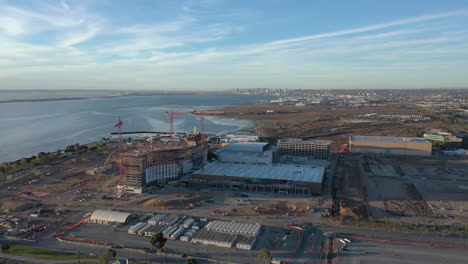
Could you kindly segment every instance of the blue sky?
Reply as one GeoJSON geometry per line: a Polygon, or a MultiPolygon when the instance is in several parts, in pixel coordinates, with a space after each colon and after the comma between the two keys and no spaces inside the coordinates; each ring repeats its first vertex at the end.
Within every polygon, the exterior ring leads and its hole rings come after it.
{"type": "Polygon", "coordinates": [[[210,90],[259,87],[300,89],[411,88],[437,88],[468,87],[468,1],[394,0],[390,1],[278,0],[251,1],[233,0],[202,0],[198,1],[154,0],[119,1],[103,0],[61,0],[45,1],[0,0],[0,89],[105,89],[210,90]]]}

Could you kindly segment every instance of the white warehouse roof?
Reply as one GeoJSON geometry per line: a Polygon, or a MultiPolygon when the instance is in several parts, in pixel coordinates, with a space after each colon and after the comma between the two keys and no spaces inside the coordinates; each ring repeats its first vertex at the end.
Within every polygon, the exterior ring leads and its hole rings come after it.
{"type": "Polygon", "coordinates": [[[105,210],[95,210],[92,214],[90,220],[103,222],[124,223],[128,220],[127,219],[131,214],[131,213],[115,211],[105,210]]]}
{"type": "Polygon", "coordinates": [[[325,167],[318,167],[302,165],[288,164],[271,164],[267,165],[261,164],[233,163],[215,161],[206,165],[203,169],[198,170],[193,174],[203,175],[224,176],[231,177],[254,178],[259,179],[282,180],[286,180],[304,182],[311,182],[322,183],[325,171],[325,167]]]}
{"type": "Polygon", "coordinates": [[[350,136],[350,140],[353,142],[381,142],[402,143],[406,143],[427,144],[432,144],[426,140],[427,139],[416,137],[400,137],[380,136],[350,136]]]}

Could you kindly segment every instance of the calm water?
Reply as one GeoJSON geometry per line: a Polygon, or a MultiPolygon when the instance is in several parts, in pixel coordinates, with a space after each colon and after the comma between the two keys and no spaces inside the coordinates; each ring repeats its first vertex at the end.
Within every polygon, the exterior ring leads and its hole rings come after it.
{"type": "MultiPolygon", "coordinates": [[[[138,96],[67,101],[27,102],[23,103],[6,103],[0,104],[0,162],[13,160],[32,155],[42,151],[47,152],[64,149],[66,145],[95,141],[107,136],[111,132],[116,132],[114,125],[120,115],[124,123],[123,131],[149,130],[154,131],[170,131],[169,117],[164,113],[170,109],[178,111],[191,112],[195,107],[203,105],[209,108],[219,107],[264,99],[264,96],[231,95],[197,95],[179,96],[138,96]]],[[[207,116],[205,122],[205,130],[209,133],[226,133],[253,127],[253,122],[207,116]]],[[[189,114],[175,116],[174,126],[176,131],[192,131],[195,125],[199,131],[200,119],[196,116],[189,114]]],[[[13,99],[25,99],[17,96],[13,99]]],[[[2,93],[0,93],[0,100],[2,100],[2,93]]]]}

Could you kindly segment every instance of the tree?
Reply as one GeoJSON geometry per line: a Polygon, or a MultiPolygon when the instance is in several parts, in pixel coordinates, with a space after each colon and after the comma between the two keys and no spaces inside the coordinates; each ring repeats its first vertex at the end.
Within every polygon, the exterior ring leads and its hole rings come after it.
{"type": "Polygon", "coordinates": [[[42,152],[39,152],[37,155],[38,158],[42,158],[42,157],[46,156],[46,153],[42,152]]]}
{"type": "Polygon", "coordinates": [[[360,219],[361,219],[359,215],[357,215],[357,214],[353,216],[355,223],[355,227],[358,228],[359,227],[359,223],[360,219]]]}
{"type": "Polygon", "coordinates": [[[259,252],[257,256],[257,261],[258,259],[259,264],[271,264],[272,260],[273,259],[269,250],[264,248],[259,252]]]}
{"type": "Polygon", "coordinates": [[[369,217],[368,219],[371,224],[371,230],[374,231],[374,230],[375,224],[374,226],[375,222],[375,221],[373,217],[369,217]]]}
{"type": "Polygon", "coordinates": [[[21,165],[25,165],[29,163],[31,160],[30,158],[23,158],[20,160],[21,164],[21,165]]]}
{"type": "Polygon", "coordinates": [[[440,232],[442,233],[442,237],[445,238],[446,235],[450,233],[450,230],[449,230],[445,228],[440,232]]]}
{"type": "Polygon", "coordinates": [[[195,259],[189,258],[188,260],[187,258],[186,264],[198,264],[198,261],[195,259]]]}
{"type": "Polygon", "coordinates": [[[161,232],[154,234],[150,239],[150,241],[151,245],[159,251],[160,251],[163,249],[165,244],[167,240],[161,232]]]}
{"type": "Polygon", "coordinates": [[[105,254],[98,257],[99,261],[100,264],[108,264],[114,261],[116,257],[117,254],[115,250],[111,249],[109,249],[105,254]]]}
{"type": "Polygon", "coordinates": [[[385,230],[388,230],[389,219],[386,217],[385,216],[384,221],[385,230]]]}
{"type": "Polygon", "coordinates": [[[2,243],[4,244],[1,244],[1,252],[3,252],[7,251],[10,247],[10,245],[6,243],[2,243]]]}
{"type": "Polygon", "coordinates": [[[425,227],[421,226],[419,229],[420,233],[420,239],[422,240],[423,235],[427,233],[428,231],[429,230],[425,227]]]}

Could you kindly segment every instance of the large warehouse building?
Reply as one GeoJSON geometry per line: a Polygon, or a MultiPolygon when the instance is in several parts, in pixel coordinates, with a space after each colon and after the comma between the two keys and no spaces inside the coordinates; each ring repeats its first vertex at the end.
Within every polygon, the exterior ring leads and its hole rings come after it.
{"type": "Polygon", "coordinates": [[[450,133],[437,130],[430,130],[430,131],[423,134],[424,139],[428,140],[429,141],[438,143],[443,145],[445,149],[458,149],[462,147],[463,143],[463,139],[455,136],[450,133]]]}
{"type": "Polygon", "coordinates": [[[396,137],[374,136],[349,136],[349,151],[353,153],[365,153],[388,154],[398,155],[421,156],[431,156],[432,150],[432,144],[423,138],[411,137],[396,137]]]}
{"type": "Polygon", "coordinates": [[[331,140],[309,140],[305,141],[300,139],[280,139],[277,143],[279,150],[280,155],[285,156],[303,156],[310,157],[314,159],[319,159],[328,160],[330,156],[331,146],[331,140]]]}
{"type": "Polygon", "coordinates": [[[193,178],[198,179],[206,180],[208,185],[212,187],[251,192],[262,192],[295,195],[300,195],[321,194],[323,181],[325,174],[325,168],[312,166],[288,164],[271,164],[267,165],[263,164],[241,163],[231,163],[215,161],[207,165],[193,174],[193,178]]]}

